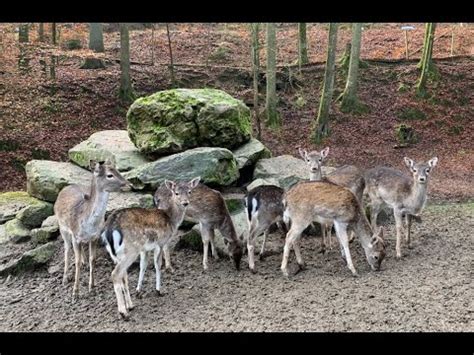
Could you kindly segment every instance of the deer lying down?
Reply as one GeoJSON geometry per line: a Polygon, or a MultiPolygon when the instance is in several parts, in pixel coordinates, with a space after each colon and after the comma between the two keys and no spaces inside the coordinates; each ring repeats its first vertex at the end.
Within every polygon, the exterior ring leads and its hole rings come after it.
{"type": "Polygon", "coordinates": [[[321,223],[334,223],[336,233],[341,249],[341,253],[352,273],[356,275],[357,273],[353,265],[349,248],[347,230],[354,230],[365,252],[367,260],[373,270],[379,270],[385,255],[385,246],[382,236],[382,229],[379,229],[374,235],[360,203],[352,192],[345,188],[329,182],[321,181],[301,182],[294,186],[284,195],[284,220],[287,225],[291,222],[291,226],[286,238],[281,268],[284,275],[288,276],[287,264],[291,246],[294,249],[298,265],[303,269],[304,263],[300,252],[299,241],[301,234],[308,225],[314,221],[321,223]]]}
{"type": "Polygon", "coordinates": [[[411,159],[405,157],[404,161],[406,165],[410,170],[412,174],[411,179],[400,171],[386,167],[376,167],[367,171],[365,177],[367,186],[366,189],[370,199],[371,213],[371,221],[373,228],[375,228],[378,214],[385,204],[393,209],[396,227],[396,254],[397,258],[401,258],[401,235],[403,227],[403,217],[405,216],[407,228],[405,238],[409,248],[411,248],[411,221],[422,212],[426,201],[429,176],[439,160],[436,156],[427,162],[416,163],[411,159]]]}
{"type": "Polygon", "coordinates": [[[259,256],[261,260],[263,259],[265,244],[268,234],[269,227],[274,223],[278,223],[282,222],[283,214],[283,201],[284,190],[279,187],[271,185],[260,185],[248,192],[244,200],[247,211],[247,218],[249,225],[249,231],[247,238],[248,261],[250,270],[254,273],[256,272],[255,268],[254,253],[256,238],[263,233],[264,237],[259,256]]]}
{"type": "Polygon", "coordinates": [[[112,279],[116,295],[119,313],[123,318],[128,319],[128,311],[133,308],[128,285],[127,270],[140,254],[140,270],[137,290],[140,294],[147,263],[147,251],[154,251],[154,263],[156,271],[156,291],[160,296],[161,280],[161,265],[163,249],[174,235],[183,220],[186,208],[189,204],[189,198],[192,190],[199,184],[199,177],[187,182],[181,182],[165,181],[165,186],[172,192],[169,205],[166,210],[137,208],[128,208],[115,211],[108,219],[102,235],[106,248],[116,265],[112,273],[112,279]]]}
{"type": "MultiPolygon", "coordinates": [[[[187,207],[185,217],[199,223],[203,245],[203,266],[204,270],[208,270],[208,259],[209,245],[210,243],[212,255],[215,260],[219,259],[214,241],[215,235],[215,229],[219,230],[223,237],[226,245],[228,253],[234,263],[235,268],[239,270],[243,252],[242,239],[238,237],[232,220],[227,207],[225,201],[220,192],[212,189],[203,184],[199,184],[194,190],[189,199],[189,206],[187,207]]],[[[168,208],[171,195],[171,191],[162,185],[156,191],[154,195],[154,201],[156,206],[161,209],[168,208]]],[[[169,252],[168,248],[165,248],[164,253],[167,268],[171,268],[169,252]]]]}
{"type": "Polygon", "coordinates": [[[89,292],[91,292],[94,285],[93,269],[96,250],[96,244],[103,226],[109,193],[125,189],[129,190],[132,186],[117,171],[113,162],[108,160],[104,162],[91,161],[90,166],[92,173],[91,186],[86,187],[73,184],[62,189],[59,194],[54,206],[54,211],[58,221],[60,233],[64,241],[64,263],[63,284],[66,284],[69,264],[71,244],[74,250],[75,262],[75,279],[73,291],[73,298],[78,297],[79,287],[80,266],[84,261],[84,252],[82,246],[87,243],[89,247],[89,292]]]}
{"type": "MultiPolygon", "coordinates": [[[[365,186],[363,171],[352,165],[345,165],[336,169],[325,177],[322,174],[322,165],[329,152],[329,147],[327,147],[320,152],[316,151],[312,151],[308,153],[306,150],[300,148],[299,151],[300,155],[307,164],[310,171],[310,181],[318,181],[325,180],[347,188],[358,198],[359,202],[362,202],[362,198],[365,186]]],[[[322,226],[323,241],[321,251],[324,254],[327,245],[331,250],[332,246],[331,230],[332,232],[332,223],[322,226]]],[[[355,234],[351,233],[350,242],[352,242],[355,234]]]]}

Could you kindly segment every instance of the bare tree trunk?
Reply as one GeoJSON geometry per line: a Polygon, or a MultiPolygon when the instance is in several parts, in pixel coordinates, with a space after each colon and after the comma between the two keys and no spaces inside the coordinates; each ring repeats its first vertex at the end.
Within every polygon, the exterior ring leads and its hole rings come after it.
{"type": "Polygon", "coordinates": [[[345,89],[340,97],[341,101],[341,111],[346,112],[351,112],[360,113],[366,106],[360,103],[357,96],[358,86],[358,76],[361,41],[361,23],[353,23],[352,35],[351,50],[348,74],[345,89]]]}
{"type": "MultiPolygon", "coordinates": [[[[89,49],[90,49],[96,52],[104,52],[103,33],[103,28],[102,23],[89,23],[89,49]]],[[[84,63],[81,67],[81,69],[98,69],[105,68],[105,64],[101,59],[93,57],[87,57],[84,63]]]]}
{"type": "Polygon", "coordinates": [[[421,97],[426,96],[426,85],[429,74],[435,74],[436,70],[432,62],[432,57],[433,43],[436,26],[436,23],[427,23],[426,26],[425,39],[424,44],[423,55],[421,61],[421,74],[416,86],[416,94],[421,97]]]}
{"type": "Polygon", "coordinates": [[[266,116],[266,124],[270,127],[279,127],[281,124],[279,115],[277,109],[276,82],[276,53],[277,49],[276,44],[276,27],[274,23],[267,23],[266,28],[266,41],[267,57],[266,80],[266,104],[265,108],[266,116]]]}
{"type": "Polygon", "coordinates": [[[44,23],[39,23],[38,32],[39,41],[42,42],[46,41],[45,40],[44,35],[44,23]]]}
{"type": "Polygon", "coordinates": [[[307,46],[307,28],[306,23],[299,23],[298,26],[298,62],[299,66],[306,64],[310,61],[308,59],[307,46]]]}
{"type": "Polygon", "coordinates": [[[338,24],[336,23],[330,23],[328,34],[328,42],[327,55],[324,79],[317,119],[316,118],[314,133],[314,140],[316,143],[320,143],[323,137],[329,136],[329,113],[330,105],[332,100],[334,83],[335,65],[335,57],[337,40],[338,24]]]}
{"type": "Polygon", "coordinates": [[[29,42],[29,25],[28,23],[24,23],[20,25],[19,26],[19,42],[21,43],[25,43],[29,42]]]}
{"type": "Polygon", "coordinates": [[[155,38],[155,25],[156,24],[152,23],[151,32],[151,62],[153,66],[154,64],[155,56],[154,56],[155,38]]]}
{"type": "Polygon", "coordinates": [[[52,23],[51,27],[52,37],[52,44],[55,45],[57,44],[57,34],[56,23],[52,23]]]}
{"type": "Polygon", "coordinates": [[[120,41],[121,49],[120,47],[121,58],[120,62],[121,72],[120,84],[119,93],[119,97],[122,102],[127,104],[131,102],[135,97],[132,86],[131,82],[130,73],[130,50],[129,33],[128,24],[124,23],[120,23],[120,41]]]}
{"type": "Polygon", "coordinates": [[[175,83],[174,64],[172,50],[172,46],[169,28],[169,25],[170,24],[166,23],[167,34],[169,51],[170,60],[170,64],[169,69],[170,69],[171,83],[172,87],[175,87],[175,83]]]}
{"type": "Polygon", "coordinates": [[[253,84],[253,95],[254,113],[254,117],[256,121],[257,125],[257,137],[260,141],[261,137],[261,125],[259,111],[259,90],[258,86],[259,82],[260,60],[259,51],[259,35],[260,29],[259,23],[250,23],[251,31],[251,54],[252,62],[253,84]]]}

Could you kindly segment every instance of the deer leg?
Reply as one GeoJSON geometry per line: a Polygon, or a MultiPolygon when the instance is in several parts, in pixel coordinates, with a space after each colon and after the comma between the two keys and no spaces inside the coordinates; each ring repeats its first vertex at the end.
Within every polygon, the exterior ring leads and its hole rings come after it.
{"type": "Polygon", "coordinates": [[[305,268],[305,264],[302,258],[299,242],[300,241],[300,237],[298,236],[293,242],[293,247],[298,265],[299,265],[299,270],[304,270],[305,268]]]}
{"type": "Polygon", "coordinates": [[[343,249],[348,268],[350,269],[353,274],[353,275],[357,276],[357,272],[353,264],[350,252],[349,245],[347,230],[347,225],[348,224],[335,222],[334,225],[336,230],[336,234],[341,245],[343,249]]]}
{"type": "Polygon", "coordinates": [[[208,255],[210,239],[210,230],[211,228],[207,225],[205,225],[201,224],[201,234],[203,245],[203,266],[204,270],[208,270],[208,255]]]}
{"type": "MultiPolygon", "coordinates": [[[[326,250],[327,240],[326,233],[326,229],[324,224],[319,225],[321,226],[320,228],[322,236],[322,242],[321,247],[319,253],[325,254],[326,250]]],[[[314,229],[314,223],[312,223],[313,227],[314,229]]]]}
{"type": "Polygon", "coordinates": [[[409,249],[412,249],[411,240],[411,231],[412,217],[410,214],[406,214],[406,235],[405,240],[409,249]]]}
{"type": "Polygon", "coordinates": [[[215,235],[214,230],[212,227],[209,231],[209,237],[211,248],[212,257],[216,260],[219,260],[219,257],[215,247],[215,235]]]}
{"type": "Polygon", "coordinates": [[[124,294],[125,301],[126,307],[129,311],[130,310],[134,308],[134,306],[132,302],[129,289],[128,278],[128,273],[125,273],[123,278],[124,294]]]}
{"type": "Polygon", "coordinates": [[[174,273],[174,269],[171,264],[170,258],[170,254],[169,245],[167,244],[163,246],[163,254],[165,262],[165,268],[171,272],[172,273],[174,273]]]}
{"type": "Polygon", "coordinates": [[[75,257],[75,278],[73,290],[73,299],[74,299],[78,296],[79,288],[79,281],[81,264],[82,256],[81,257],[82,252],[82,248],[80,244],[76,241],[74,237],[72,239],[72,243],[74,251],[75,257]]]}
{"type": "Polygon", "coordinates": [[[146,251],[142,251],[141,253],[140,251],[140,268],[138,282],[136,290],[139,295],[142,292],[142,288],[144,276],[147,266],[148,261],[147,258],[147,253],[146,251]]]}
{"type": "Polygon", "coordinates": [[[303,230],[307,227],[309,223],[299,223],[296,221],[292,221],[291,227],[286,237],[282,260],[281,269],[284,275],[288,277],[289,276],[288,269],[287,264],[288,266],[288,260],[290,252],[295,240],[300,236],[303,230]]]}
{"type": "Polygon", "coordinates": [[[71,239],[71,235],[67,232],[61,229],[60,232],[62,237],[64,241],[64,265],[63,280],[62,282],[64,286],[67,283],[68,279],[68,270],[70,262],[71,243],[72,243],[71,239]]]}
{"type": "Polygon", "coordinates": [[[249,267],[252,272],[255,272],[255,267],[254,254],[255,244],[256,234],[258,227],[258,222],[257,218],[254,218],[250,223],[250,229],[247,238],[247,245],[248,259],[249,267]]]}
{"type": "Polygon", "coordinates": [[[399,211],[394,209],[394,213],[396,229],[396,255],[397,259],[402,257],[401,248],[401,238],[403,226],[403,217],[401,212],[399,211]]]}
{"type": "Polygon", "coordinates": [[[375,231],[377,227],[377,219],[379,212],[380,214],[381,208],[382,206],[380,202],[375,200],[375,198],[371,198],[371,204],[370,213],[371,217],[370,219],[372,230],[374,230],[375,231]]]}
{"type": "Polygon", "coordinates": [[[130,266],[137,257],[137,253],[133,253],[126,256],[122,259],[118,260],[116,265],[111,275],[114,286],[114,290],[116,295],[118,310],[120,314],[123,318],[128,319],[128,312],[127,308],[133,307],[130,296],[128,288],[128,284],[127,271],[130,266]]]}
{"type": "Polygon", "coordinates": [[[329,249],[332,250],[332,225],[333,224],[329,223],[325,225],[326,230],[326,234],[328,242],[329,249]]]}
{"type": "Polygon", "coordinates": [[[160,289],[161,287],[161,277],[162,253],[162,248],[159,246],[157,246],[154,251],[154,262],[156,274],[156,291],[159,296],[161,295],[160,289]]]}
{"type": "Polygon", "coordinates": [[[96,241],[91,240],[89,243],[89,292],[92,292],[92,290],[95,284],[94,275],[94,263],[96,254],[96,250],[97,246],[96,241]]]}
{"type": "Polygon", "coordinates": [[[264,259],[264,254],[266,241],[268,236],[268,228],[264,230],[263,237],[263,241],[261,247],[261,249],[259,255],[259,259],[262,260],[264,259]]]}

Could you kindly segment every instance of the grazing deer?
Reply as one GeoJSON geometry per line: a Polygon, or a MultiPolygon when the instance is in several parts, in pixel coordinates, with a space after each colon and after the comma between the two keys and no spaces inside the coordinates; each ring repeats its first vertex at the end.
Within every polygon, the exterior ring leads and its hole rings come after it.
{"type": "Polygon", "coordinates": [[[406,165],[410,170],[412,174],[412,178],[410,178],[398,170],[386,167],[376,167],[371,169],[366,172],[365,178],[367,186],[366,190],[370,198],[371,214],[371,223],[374,229],[376,227],[377,217],[383,206],[386,205],[393,209],[396,227],[396,257],[401,259],[401,235],[403,227],[403,215],[406,219],[406,230],[405,239],[409,248],[411,248],[411,227],[412,219],[417,218],[422,211],[426,202],[429,175],[437,164],[439,158],[435,157],[427,162],[416,163],[411,159],[405,157],[404,161],[406,165]]]}
{"type": "Polygon", "coordinates": [[[281,269],[284,275],[288,276],[287,264],[291,247],[293,247],[299,267],[303,269],[304,265],[299,246],[299,238],[306,227],[313,221],[321,223],[334,223],[341,250],[342,257],[346,260],[348,267],[355,276],[357,273],[353,265],[349,247],[347,229],[355,231],[364,250],[369,264],[373,270],[379,270],[381,263],[385,256],[385,246],[382,236],[382,228],[373,234],[369,223],[360,203],[353,193],[346,188],[326,181],[311,181],[309,182],[302,182],[292,187],[285,195],[283,203],[285,207],[284,220],[287,225],[291,222],[291,226],[286,238],[281,269]]]}
{"type": "Polygon", "coordinates": [[[71,244],[74,250],[75,262],[75,279],[72,297],[77,298],[79,288],[80,265],[84,263],[84,252],[82,247],[84,243],[89,243],[89,292],[91,292],[94,285],[93,266],[96,250],[96,245],[104,220],[109,193],[125,189],[130,189],[131,185],[120,174],[115,168],[115,164],[108,160],[104,162],[91,161],[90,166],[92,173],[91,186],[86,187],[73,184],[62,189],[59,194],[54,206],[54,211],[58,221],[60,233],[64,241],[64,263],[63,284],[66,284],[69,264],[71,244]]]}
{"type": "Polygon", "coordinates": [[[128,285],[127,270],[140,254],[140,270],[137,291],[140,294],[147,263],[147,251],[154,251],[154,262],[156,273],[156,291],[160,296],[161,280],[161,266],[163,249],[174,235],[182,222],[188,205],[192,191],[198,185],[200,178],[198,177],[188,182],[176,182],[165,180],[164,186],[171,191],[168,209],[149,209],[134,207],[114,211],[107,221],[102,235],[106,248],[116,265],[111,275],[116,295],[119,313],[123,318],[128,319],[128,311],[133,308],[128,285]]]}
{"type": "MultiPolygon", "coordinates": [[[[355,166],[351,165],[345,165],[335,170],[324,177],[322,175],[322,165],[329,152],[329,147],[327,147],[320,152],[316,151],[307,152],[306,150],[299,148],[299,153],[308,165],[310,170],[310,181],[320,181],[324,179],[331,182],[349,189],[358,199],[361,203],[365,186],[365,182],[363,172],[355,166]]],[[[327,245],[331,250],[332,246],[332,239],[331,234],[333,225],[332,223],[325,225],[321,225],[323,240],[321,252],[324,253],[327,245]]],[[[354,241],[354,235],[352,232],[349,242],[354,241]]]]}
{"type": "MultiPolygon", "coordinates": [[[[283,201],[284,190],[278,186],[268,185],[261,185],[249,191],[245,198],[245,203],[247,211],[247,218],[249,225],[249,231],[247,238],[248,261],[250,270],[254,273],[256,272],[255,268],[254,253],[256,238],[263,233],[264,237],[259,256],[261,261],[264,256],[264,250],[269,228],[273,223],[281,223],[283,216],[283,201]]],[[[284,228],[286,233],[286,228],[284,228]]]]}
{"type": "MultiPolygon", "coordinates": [[[[219,260],[214,240],[215,236],[215,229],[218,229],[222,235],[227,246],[227,250],[234,263],[236,269],[240,270],[240,263],[243,253],[242,238],[238,237],[232,220],[227,207],[225,201],[220,192],[212,189],[203,184],[199,184],[194,190],[192,195],[190,196],[189,205],[186,211],[186,217],[200,224],[200,228],[203,245],[203,266],[204,270],[208,270],[208,260],[209,245],[210,243],[213,259],[219,260]]],[[[161,209],[166,209],[170,203],[171,194],[169,190],[162,185],[156,191],[154,195],[154,201],[156,206],[161,209]]],[[[165,260],[167,268],[171,268],[170,261],[169,250],[167,246],[164,251],[165,260]]]]}

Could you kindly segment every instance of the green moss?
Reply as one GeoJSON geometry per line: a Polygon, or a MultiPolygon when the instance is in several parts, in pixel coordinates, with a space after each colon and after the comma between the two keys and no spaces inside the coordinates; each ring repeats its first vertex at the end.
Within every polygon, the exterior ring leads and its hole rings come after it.
{"type": "Polygon", "coordinates": [[[418,140],[418,138],[414,130],[411,126],[404,124],[399,124],[395,129],[395,133],[398,143],[399,141],[400,146],[407,146],[407,145],[416,143],[418,140]]]}
{"type": "Polygon", "coordinates": [[[398,92],[404,93],[405,92],[409,91],[409,86],[403,83],[400,83],[399,87],[398,88],[398,92]]]}
{"type": "Polygon", "coordinates": [[[241,210],[244,208],[244,204],[242,199],[226,199],[225,202],[230,214],[232,214],[237,211],[241,210]]]}
{"type": "Polygon", "coordinates": [[[454,125],[449,128],[449,134],[452,135],[457,135],[461,134],[464,130],[464,127],[460,125],[454,125]]]}
{"type": "Polygon", "coordinates": [[[406,107],[408,108],[403,108],[397,115],[400,119],[405,120],[422,120],[426,119],[426,114],[422,111],[416,108],[410,107],[406,107]]]}
{"type": "Polygon", "coordinates": [[[21,147],[20,143],[14,140],[8,139],[4,140],[0,140],[0,151],[8,152],[17,150],[21,147]]]}

